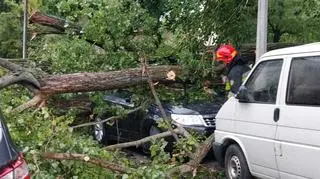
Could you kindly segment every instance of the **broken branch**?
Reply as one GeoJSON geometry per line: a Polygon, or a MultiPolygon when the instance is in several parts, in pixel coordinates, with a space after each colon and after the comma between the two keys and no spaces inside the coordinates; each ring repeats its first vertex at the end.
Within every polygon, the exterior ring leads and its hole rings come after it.
{"type": "Polygon", "coordinates": [[[194,158],[187,163],[173,168],[169,171],[169,175],[171,176],[178,173],[181,174],[191,172],[198,168],[200,165],[200,164],[209,151],[212,147],[214,139],[214,133],[212,133],[202,144],[198,146],[195,153],[194,154],[194,158]]]}
{"type": "Polygon", "coordinates": [[[40,25],[52,27],[62,32],[63,32],[67,29],[65,28],[70,28],[75,29],[77,33],[81,33],[81,26],[79,26],[64,19],[53,16],[47,15],[42,13],[38,11],[35,11],[29,18],[29,23],[31,24],[33,23],[40,24],[40,25]]]}
{"type": "Polygon", "coordinates": [[[129,173],[133,171],[135,169],[130,168],[114,163],[109,162],[99,159],[91,157],[88,156],[88,155],[73,153],[58,153],[48,152],[43,154],[43,156],[48,159],[63,160],[75,160],[93,164],[109,170],[116,171],[122,173],[129,173]]]}
{"type": "Polygon", "coordinates": [[[147,142],[161,138],[167,137],[172,135],[172,132],[175,133],[176,134],[180,134],[180,133],[179,129],[174,129],[171,133],[171,131],[168,131],[164,132],[154,135],[147,137],[144,138],[136,141],[123,143],[112,145],[105,147],[106,150],[111,150],[124,148],[131,147],[133,146],[138,147],[143,144],[147,142]]]}
{"type": "MultiPolygon", "coordinates": [[[[140,59],[142,70],[142,72],[146,73],[148,83],[155,100],[157,105],[160,110],[161,114],[163,118],[168,119],[165,121],[169,121],[167,127],[168,125],[168,130],[169,130],[176,141],[178,142],[179,140],[178,136],[174,131],[169,119],[166,114],[160,100],[154,87],[154,85],[152,81],[152,78],[149,73],[148,67],[146,61],[144,57],[140,58],[140,59]]],[[[187,131],[182,127],[177,124],[176,123],[177,128],[183,136],[187,137],[192,137],[189,133],[188,131],[187,131]]],[[[194,158],[194,155],[187,149],[185,149],[187,153],[190,158],[194,158]]],[[[170,74],[170,76],[174,76],[171,74],[170,74]]],[[[172,73],[171,71],[169,72],[172,73]]],[[[168,73],[167,74],[168,76],[168,73]]]]}
{"type": "MultiPolygon", "coordinates": [[[[90,126],[98,124],[101,124],[111,120],[116,120],[121,118],[121,116],[113,116],[111,117],[110,117],[101,121],[90,122],[82,124],[80,124],[75,126],[69,127],[72,129],[83,127],[90,126]]],[[[132,110],[130,110],[124,115],[127,115],[135,112],[142,109],[142,107],[138,107],[132,110]]]]}
{"type": "Polygon", "coordinates": [[[16,64],[9,61],[11,59],[0,58],[0,66],[2,66],[4,68],[8,69],[8,70],[13,72],[22,71],[26,71],[26,69],[25,69],[19,65],[16,64]]]}

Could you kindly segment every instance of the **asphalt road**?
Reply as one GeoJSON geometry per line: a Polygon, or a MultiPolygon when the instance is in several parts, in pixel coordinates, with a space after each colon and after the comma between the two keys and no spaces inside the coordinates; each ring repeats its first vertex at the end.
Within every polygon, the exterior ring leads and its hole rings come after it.
{"type": "MultiPolygon", "coordinates": [[[[129,149],[123,150],[127,156],[128,157],[134,160],[138,163],[146,163],[150,161],[150,159],[148,155],[144,154],[141,150],[135,148],[131,148],[129,149]]],[[[212,172],[223,171],[223,170],[219,165],[215,159],[213,155],[208,155],[204,160],[202,164],[205,167],[212,172]]]]}

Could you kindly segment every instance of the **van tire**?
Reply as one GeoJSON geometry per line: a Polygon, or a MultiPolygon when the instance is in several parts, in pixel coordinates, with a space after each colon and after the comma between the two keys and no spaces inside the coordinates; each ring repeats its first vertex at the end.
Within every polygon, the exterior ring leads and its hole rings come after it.
{"type": "Polygon", "coordinates": [[[251,179],[253,178],[249,170],[247,162],[242,151],[238,145],[234,144],[232,144],[227,148],[225,158],[225,169],[226,177],[229,179],[251,179]]]}

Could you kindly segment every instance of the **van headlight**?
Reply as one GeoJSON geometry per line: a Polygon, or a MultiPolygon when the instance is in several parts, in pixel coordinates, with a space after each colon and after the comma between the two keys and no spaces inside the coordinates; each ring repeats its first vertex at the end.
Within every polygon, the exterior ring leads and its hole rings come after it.
{"type": "Polygon", "coordinates": [[[189,115],[175,114],[171,114],[171,117],[173,121],[179,124],[189,126],[195,125],[198,126],[202,126],[204,125],[202,116],[200,115],[189,115]]]}

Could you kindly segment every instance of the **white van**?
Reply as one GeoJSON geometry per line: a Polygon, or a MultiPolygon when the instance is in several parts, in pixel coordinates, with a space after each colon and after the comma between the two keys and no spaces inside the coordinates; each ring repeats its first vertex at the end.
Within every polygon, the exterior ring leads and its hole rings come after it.
{"type": "Polygon", "coordinates": [[[307,178],[310,179],[320,179],[320,42],[306,45],[281,49],[268,52],[262,56],[251,72],[239,91],[236,97],[230,98],[221,108],[216,117],[216,125],[214,151],[217,159],[225,168],[227,178],[238,179],[248,179],[253,177],[264,178],[301,179],[307,178]]]}

